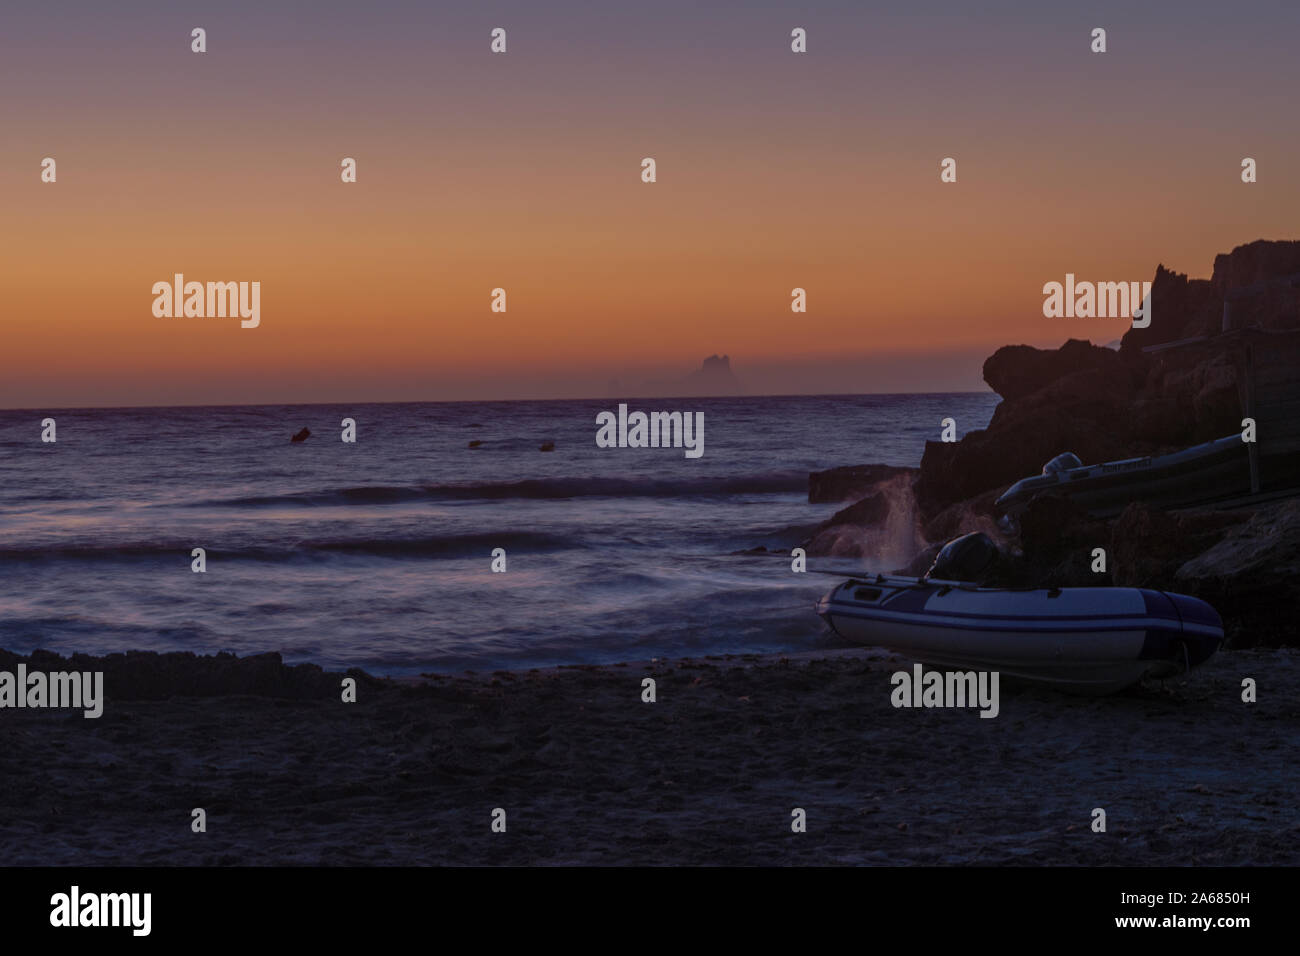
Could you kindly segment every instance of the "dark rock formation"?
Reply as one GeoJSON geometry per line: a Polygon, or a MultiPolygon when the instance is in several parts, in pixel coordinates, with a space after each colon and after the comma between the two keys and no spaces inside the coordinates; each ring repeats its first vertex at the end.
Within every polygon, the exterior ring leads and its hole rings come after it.
{"type": "Polygon", "coordinates": [[[880,468],[879,479],[863,488],[864,493],[856,502],[823,522],[801,546],[810,555],[868,558],[878,567],[887,567],[906,560],[927,542],[921,537],[912,490],[913,470],[875,466],[859,466],[863,468],[880,468]]]}
{"type": "MultiPolygon", "coordinates": [[[[1234,248],[1230,253],[1217,255],[1215,259],[1212,283],[1217,294],[1225,297],[1237,290],[1272,282],[1280,278],[1295,278],[1300,272],[1300,241],[1277,241],[1257,240],[1251,243],[1234,248]]],[[[1295,323],[1287,323],[1284,327],[1290,327],[1295,323]]]]}
{"type": "Polygon", "coordinates": [[[1160,588],[1198,596],[1214,605],[1224,619],[1229,641],[1244,646],[1296,644],[1294,609],[1300,597],[1300,499],[1289,498],[1246,509],[1223,511],[1191,509],[1163,514],[1134,503],[1114,522],[1111,531],[1112,574],[1117,585],[1160,588]]]}
{"type": "Polygon", "coordinates": [[[941,544],[963,534],[978,530],[998,542],[1006,536],[998,524],[994,503],[1001,491],[996,488],[976,496],[952,504],[925,522],[922,527],[924,540],[941,544]]]}
{"type": "Polygon", "coordinates": [[[1270,329],[1293,328],[1300,324],[1300,241],[1274,241],[1258,240],[1216,256],[1211,280],[1189,280],[1187,276],[1158,267],[1152,286],[1152,322],[1148,328],[1128,330],[1122,341],[1122,352],[1134,353],[1149,346],[1214,334],[1228,328],[1256,327],[1270,329]]]}
{"type": "Polygon", "coordinates": [[[703,359],[700,367],[685,374],[662,378],[636,380],[613,378],[608,383],[606,393],[609,399],[623,399],[633,396],[648,397],[652,396],[673,397],[723,397],[743,394],[742,383],[732,370],[730,356],[713,354],[703,359]]]}
{"type": "MultiPolygon", "coordinates": [[[[1093,519],[1064,498],[1041,498],[1032,503],[1014,531],[1000,524],[993,502],[1012,482],[1039,473],[1046,461],[1070,450],[1088,464],[1164,453],[1238,432],[1243,414],[1238,379],[1238,332],[1224,337],[1221,331],[1253,328],[1276,330],[1300,328],[1300,242],[1259,241],[1215,258],[1213,278],[1197,280],[1159,266],[1152,284],[1152,323],[1147,329],[1130,329],[1117,352],[1073,339],[1054,351],[1015,345],[1000,349],[984,363],[984,379],[1003,398],[986,429],[967,432],[958,443],[927,442],[918,474],[906,489],[897,484],[908,479],[873,466],[835,469],[810,475],[810,501],[857,501],[825,523],[809,541],[809,552],[881,558],[883,541],[900,541],[899,522],[911,523],[915,547],[893,563],[908,574],[923,574],[942,542],[976,530],[997,542],[1004,558],[990,574],[989,584],[1086,587],[1109,584],[1179,591],[1206,599],[1219,610],[1235,644],[1300,643],[1291,619],[1300,591],[1300,499],[1290,498],[1233,510],[1194,508],[1161,513],[1137,502],[1111,520],[1093,519]],[[1092,570],[1094,548],[1105,548],[1108,568],[1101,574],[1092,570]]],[[[1290,396],[1287,362],[1278,360],[1267,374],[1290,396]]],[[[1274,338],[1258,345],[1280,355],[1274,338]]]]}
{"type": "Polygon", "coordinates": [[[607,383],[606,396],[612,399],[625,399],[632,396],[645,397],[721,397],[741,395],[744,391],[742,383],[732,369],[729,355],[714,354],[703,359],[700,367],[684,374],[648,379],[613,378],[607,383]]]}
{"type": "Polygon", "coordinates": [[[1072,339],[1058,350],[1043,350],[1022,346],[1002,348],[984,364],[986,380],[1004,395],[987,429],[968,432],[959,442],[926,442],[917,485],[917,499],[927,520],[952,505],[995,489],[1001,491],[1020,478],[1040,473],[1043,464],[1059,453],[1071,450],[1085,462],[1104,461],[1157,450],[1151,441],[1137,441],[1127,428],[1140,384],[1148,373],[1146,362],[1122,358],[1117,352],[1072,339]]]}
{"type": "Polygon", "coordinates": [[[1242,416],[1234,353],[1215,345],[1227,300],[1235,327],[1250,325],[1276,329],[1300,325],[1300,242],[1255,242],[1217,258],[1212,280],[1193,280],[1159,266],[1152,284],[1152,325],[1145,329],[1130,329],[1117,352],[1072,339],[1055,351],[1014,345],[1000,349],[984,364],[984,378],[1003,397],[987,429],[968,432],[959,443],[927,442],[915,494],[926,523],[951,506],[1039,472],[1043,463],[1061,452],[1072,451],[1086,464],[1162,453],[1225,436],[1239,429],[1242,416]],[[1197,338],[1206,339],[1198,346],[1143,352],[1142,348],[1197,338]]]}
{"type": "Polygon", "coordinates": [[[1099,370],[1105,375],[1128,378],[1122,369],[1123,361],[1117,351],[1092,345],[1087,341],[1071,339],[1055,351],[1042,350],[1023,345],[1002,347],[986,360],[983,367],[983,377],[992,389],[1005,399],[1016,399],[1031,395],[1063,378],[1082,371],[1099,370]]]}
{"type": "Polygon", "coordinates": [[[878,524],[888,517],[891,503],[885,493],[878,491],[850,506],[839,511],[820,527],[825,528],[838,524],[878,524]]]}
{"type": "Polygon", "coordinates": [[[916,469],[882,465],[843,466],[809,474],[809,503],[857,501],[871,493],[879,482],[903,474],[916,475],[916,469]]]}
{"type": "Polygon", "coordinates": [[[1101,573],[1092,570],[1094,549],[1110,547],[1110,532],[1106,521],[1090,519],[1081,507],[1064,497],[1048,496],[1033,500],[1019,522],[1019,541],[1025,565],[1019,583],[1026,585],[1052,587],[1106,586],[1112,584],[1110,561],[1106,562],[1107,572],[1101,573]]]}
{"type": "Polygon", "coordinates": [[[1123,336],[1121,350],[1126,355],[1139,355],[1142,349],[1153,345],[1209,334],[1221,328],[1223,294],[1216,291],[1212,280],[1193,280],[1182,274],[1171,271],[1159,265],[1151,286],[1151,324],[1145,328],[1132,328],[1123,336]]]}
{"type": "Polygon", "coordinates": [[[1162,512],[1140,503],[1134,503],[1110,523],[1109,555],[1114,582],[1119,586],[1146,587],[1172,586],[1172,580],[1178,569],[1192,557],[1209,549],[1231,528],[1248,520],[1249,512],[1190,510],[1162,512]]]}
{"type": "Polygon", "coordinates": [[[1173,576],[1173,589],[1201,597],[1216,607],[1230,627],[1229,638],[1241,643],[1277,645],[1297,643],[1294,612],[1300,600],[1300,499],[1292,498],[1260,507],[1245,521],[1231,526],[1213,545],[1179,567],[1173,576]]]}
{"type": "Polygon", "coordinates": [[[311,434],[310,430],[306,427],[305,427],[291,437],[291,443],[299,443],[305,441],[311,434]]]}
{"type": "Polygon", "coordinates": [[[720,356],[715,354],[704,359],[701,368],[684,377],[682,385],[687,395],[723,396],[740,394],[741,390],[740,382],[731,369],[729,355],[720,356]]]}

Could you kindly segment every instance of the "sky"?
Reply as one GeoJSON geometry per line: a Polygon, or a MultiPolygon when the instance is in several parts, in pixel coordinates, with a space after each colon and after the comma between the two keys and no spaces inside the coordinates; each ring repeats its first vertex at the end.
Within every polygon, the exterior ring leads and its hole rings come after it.
{"type": "Polygon", "coordinates": [[[604,396],[610,379],[634,383],[685,374],[723,352],[750,393],[979,390],[981,360],[1004,343],[1054,347],[1070,337],[1112,342],[1127,328],[1124,319],[1045,319],[1042,286],[1069,273],[1097,281],[1150,280],[1157,265],[1208,277],[1216,254],[1256,239],[1300,239],[1300,125],[1295,123],[1300,3],[1052,3],[488,2],[100,3],[5,5],[0,28],[0,408],[604,396]],[[178,273],[194,281],[260,281],[261,325],[251,330],[228,318],[156,318],[152,285],[178,273]],[[489,52],[491,28],[507,29],[507,53],[489,52]],[[341,158],[357,159],[358,182],[340,182],[341,158]],[[807,54],[790,52],[792,28],[807,29],[807,54]],[[1107,29],[1107,53],[1090,52],[1092,28],[1107,29]],[[940,183],[940,161],[955,158],[958,182],[940,183]],[[1257,159],[1259,182],[1240,182],[1245,156],[1257,159]],[[207,30],[207,53],[190,52],[192,28],[207,30]],[[57,160],[57,183],[40,182],[42,158],[57,160]],[[491,313],[491,289],[506,289],[507,313],[491,313]],[[792,288],[806,289],[808,312],[791,313],[792,288]],[[642,158],[656,159],[657,183],[641,182],[642,158]]]}

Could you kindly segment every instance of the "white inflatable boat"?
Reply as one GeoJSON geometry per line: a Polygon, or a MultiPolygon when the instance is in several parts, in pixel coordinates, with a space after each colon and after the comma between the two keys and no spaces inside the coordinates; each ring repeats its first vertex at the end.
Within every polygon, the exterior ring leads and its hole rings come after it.
{"type": "Polygon", "coordinates": [[[1221,618],[1211,606],[1196,598],[1147,589],[1106,587],[1026,590],[990,588],[957,582],[880,575],[870,579],[852,579],[838,586],[818,603],[817,611],[836,633],[848,641],[885,648],[922,663],[945,669],[998,671],[1004,676],[1043,682],[1078,693],[1103,694],[1115,692],[1146,677],[1171,677],[1203,662],[1215,652],[1224,636],[1221,618]]]}
{"type": "Polygon", "coordinates": [[[1238,433],[1230,436],[1161,456],[1129,459],[1086,466],[1071,452],[1059,455],[1044,466],[1042,474],[1018,480],[997,501],[995,507],[1015,518],[1040,494],[1060,494],[1077,502],[1095,517],[1108,517],[1120,513],[1131,501],[1140,500],[1166,508],[1231,497],[1251,491],[1248,448],[1238,433]]]}

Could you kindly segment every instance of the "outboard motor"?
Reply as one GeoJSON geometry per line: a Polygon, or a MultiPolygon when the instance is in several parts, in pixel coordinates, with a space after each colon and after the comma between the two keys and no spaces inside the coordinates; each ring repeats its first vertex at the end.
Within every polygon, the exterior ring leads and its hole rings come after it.
{"type": "Polygon", "coordinates": [[[1083,464],[1078,456],[1070,452],[1065,452],[1054,457],[1042,467],[1042,475],[1047,476],[1061,473],[1078,468],[1083,467],[1083,464]]]}
{"type": "Polygon", "coordinates": [[[924,577],[945,580],[978,582],[980,575],[989,568],[998,554],[998,547],[983,532],[972,532],[951,540],[940,551],[924,577]]]}

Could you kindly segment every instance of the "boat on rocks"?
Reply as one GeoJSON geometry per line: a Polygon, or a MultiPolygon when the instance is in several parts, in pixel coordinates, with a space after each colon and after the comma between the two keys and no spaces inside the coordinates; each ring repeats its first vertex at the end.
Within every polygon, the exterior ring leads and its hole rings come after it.
{"type": "Polygon", "coordinates": [[[1173,508],[1249,494],[1251,490],[1249,450],[1240,433],[1163,455],[1085,465],[1072,453],[1059,454],[1045,465],[1041,475],[1020,479],[998,498],[994,507],[1013,518],[1020,516],[1035,497],[1048,494],[1064,496],[1080,504],[1092,517],[1111,517],[1118,514],[1132,501],[1142,501],[1159,508],[1173,508]]]}

